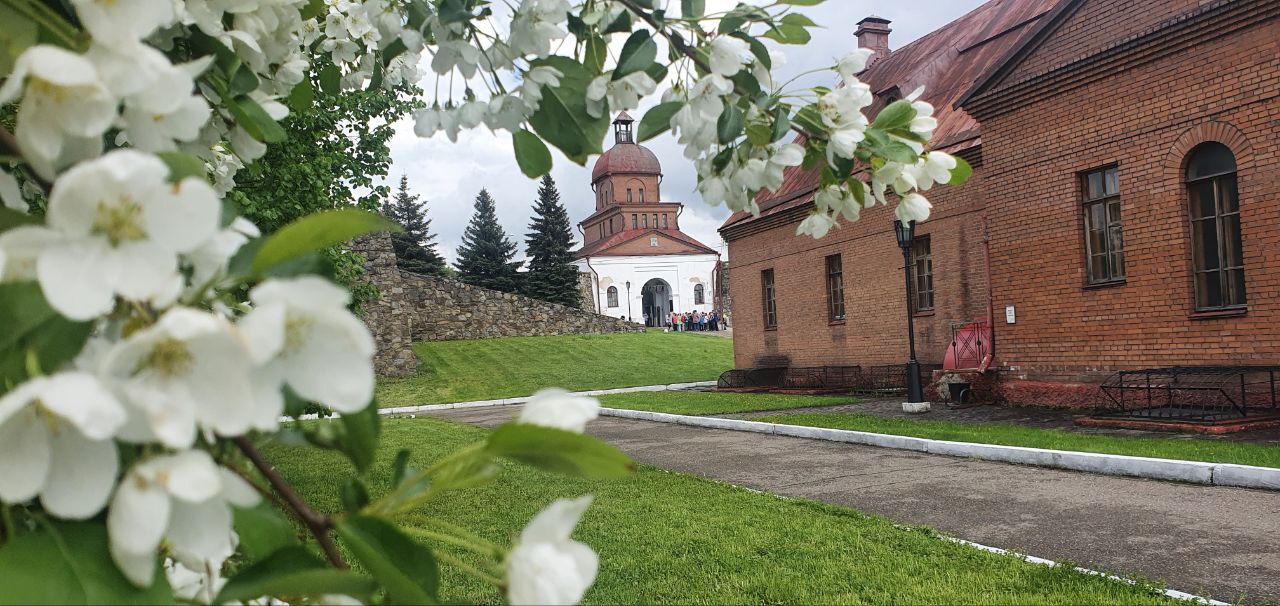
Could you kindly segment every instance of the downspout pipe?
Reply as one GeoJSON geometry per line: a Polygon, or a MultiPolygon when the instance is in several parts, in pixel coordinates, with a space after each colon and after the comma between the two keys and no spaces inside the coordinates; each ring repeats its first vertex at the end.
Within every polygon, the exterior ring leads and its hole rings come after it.
{"type": "Polygon", "coordinates": [[[996,351],[993,292],[993,286],[990,255],[990,239],[987,219],[984,215],[982,219],[983,234],[982,239],[984,261],[987,285],[987,305],[988,345],[987,352],[980,364],[978,369],[980,373],[986,373],[990,367],[994,363],[996,351]]]}

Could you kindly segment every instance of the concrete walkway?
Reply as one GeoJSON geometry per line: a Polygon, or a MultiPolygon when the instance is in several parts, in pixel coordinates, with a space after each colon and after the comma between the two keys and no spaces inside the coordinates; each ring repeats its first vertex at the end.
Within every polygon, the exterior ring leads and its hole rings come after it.
{"type": "MultiPolygon", "coordinates": [[[[616,418],[601,418],[591,425],[592,433],[620,447],[639,462],[783,495],[810,498],[885,516],[899,522],[927,525],[953,537],[1094,569],[1158,580],[1175,589],[1229,601],[1280,603],[1280,498],[1273,492],[1141,480],[963,459],[825,441],[691,427],[616,418]]],[[[509,407],[434,411],[431,415],[490,427],[512,418],[519,410],[509,407]]]]}

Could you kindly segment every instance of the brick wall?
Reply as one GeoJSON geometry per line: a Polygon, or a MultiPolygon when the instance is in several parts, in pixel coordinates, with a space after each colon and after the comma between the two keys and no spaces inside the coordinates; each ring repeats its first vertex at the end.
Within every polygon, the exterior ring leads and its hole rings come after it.
{"type": "MultiPolygon", "coordinates": [[[[864,212],[858,223],[844,223],[821,240],[795,235],[796,220],[755,234],[729,240],[729,281],[733,292],[732,309],[735,343],[735,366],[741,368],[760,366],[874,365],[900,363],[907,359],[905,293],[902,255],[893,232],[893,208],[880,206],[864,212]],[[843,323],[828,322],[825,257],[834,254],[842,255],[846,317],[843,323]],[[774,269],[778,322],[777,330],[764,330],[760,278],[762,269],[774,269]]],[[[986,277],[983,263],[981,210],[983,182],[980,168],[966,186],[935,189],[930,197],[936,208],[933,218],[917,227],[917,235],[930,237],[934,269],[935,311],[916,316],[918,358],[925,364],[940,364],[951,337],[951,325],[979,319],[985,315],[986,277]]]]}
{"type": "MultiPolygon", "coordinates": [[[[1017,325],[997,324],[998,359],[1011,378],[1096,379],[1113,370],[1183,364],[1280,363],[1280,263],[1280,179],[1280,23],[1275,18],[1196,45],[996,115],[982,115],[996,306],[1016,305],[1017,325]],[[1236,153],[1249,310],[1244,316],[1209,318],[1194,314],[1187,194],[1182,179],[1183,160],[1193,145],[1210,140],[1227,144],[1236,153]],[[1118,164],[1125,240],[1127,281],[1118,287],[1086,288],[1079,173],[1108,164],[1118,164]]],[[[1120,0],[1092,0],[1093,11],[1119,10],[1131,3],[1120,0]]]]}

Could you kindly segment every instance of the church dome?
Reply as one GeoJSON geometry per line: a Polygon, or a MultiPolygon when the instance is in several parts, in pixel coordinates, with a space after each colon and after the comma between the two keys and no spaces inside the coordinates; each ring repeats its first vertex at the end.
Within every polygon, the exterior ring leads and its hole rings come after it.
{"type": "Polygon", "coordinates": [[[592,175],[593,182],[607,175],[620,173],[661,174],[661,165],[655,154],[645,147],[634,143],[618,143],[602,155],[595,164],[592,175]]]}
{"type": "Polygon", "coordinates": [[[632,127],[634,120],[626,112],[622,112],[613,123],[615,128],[615,145],[598,158],[593,170],[592,183],[609,174],[640,174],[661,175],[661,165],[655,154],[648,149],[634,142],[632,127]]]}

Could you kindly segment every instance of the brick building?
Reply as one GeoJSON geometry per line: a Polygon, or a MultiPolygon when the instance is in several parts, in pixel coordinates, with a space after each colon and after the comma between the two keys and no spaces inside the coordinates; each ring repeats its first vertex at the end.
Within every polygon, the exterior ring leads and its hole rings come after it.
{"type": "MultiPolygon", "coordinates": [[[[971,182],[928,192],[935,214],[919,227],[912,273],[918,288],[917,345],[922,363],[942,364],[957,325],[992,320],[994,359],[984,361],[999,379],[995,391],[1005,401],[1045,405],[1096,404],[1098,383],[1117,370],[1183,365],[1280,364],[1280,111],[1280,2],[1273,0],[993,0],[948,25],[896,51],[888,51],[888,21],[872,17],[857,24],[859,44],[879,51],[862,76],[882,105],[923,85],[940,121],[933,147],[965,157],[976,169],[971,182]]],[[[735,360],[738,367],[900,364],[906,357],[903,264],[892,230],[892,209],[879,207],[817,241],[793,233],[809,208],[817,176],[795,168],[779,191],[762,194],[760,216],[734,215],[720,228],[730,248],[729,276],[735,292],[735,360]]]]}

